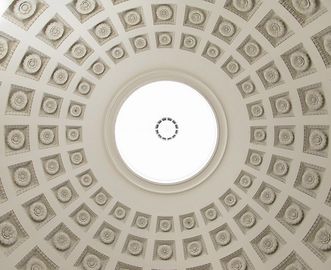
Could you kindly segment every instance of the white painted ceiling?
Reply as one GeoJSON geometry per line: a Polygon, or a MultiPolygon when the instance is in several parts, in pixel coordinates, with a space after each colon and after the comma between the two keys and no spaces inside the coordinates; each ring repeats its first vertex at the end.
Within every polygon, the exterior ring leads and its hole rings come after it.
{"type": "MultiPolygon", "coordinates": [[[[37,0],[1,0],[0,5],[0,220],[0,269],[39,270],[49,269],[184,270],[258,270],[266,269],[289,270],[330,270],[331,264],[331,183],[329,136],[331,87],[331,0],[325,0],[37,0]],[[158,80],[172,80],[188,84],[200,92],[212,106],[218,121],[219,132],[218,145],[213,157],[200,173],[180,184],[160,185],[146,181],[131,171],[122,160],[116,147],[114,130],[117,113],[125,100],[137,87],[158,80]]],[[[203,124],[197,116],[194,120],[198,130],[203,124]]],[[[182,104],[184,110],[189,100],[182,104]]]]}

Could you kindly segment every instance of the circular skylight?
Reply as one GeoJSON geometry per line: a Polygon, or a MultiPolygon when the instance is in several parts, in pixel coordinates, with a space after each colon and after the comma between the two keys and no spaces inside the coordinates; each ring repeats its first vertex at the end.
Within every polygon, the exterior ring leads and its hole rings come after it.
{"type": "Polygon", "coordinates": [[[208,102],[198,91],[183,83],[172,81],[157,81],[143,86],[136,90],[123,104],[118,114],[115,127],[115,136],[118,149],[123,160],[131,170],[144,179],[161,184],[173,184],[186,180],[199,173],[207,164],[213,155],[218,141],[218,125],[213,110],[208,102]]]}

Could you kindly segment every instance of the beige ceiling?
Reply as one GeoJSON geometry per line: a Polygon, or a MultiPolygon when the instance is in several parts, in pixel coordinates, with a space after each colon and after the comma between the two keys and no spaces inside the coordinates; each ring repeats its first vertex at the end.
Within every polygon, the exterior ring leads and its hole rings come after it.
{"type": "Polygon", "coordinates": [[[254,270],[270,269],[285,270],[331,270],[331,182],[329,137],[331,85],[331,0],[44,0],[1,0],[0,5],[0,211],[0,269],[38,270],[69,269],[96,270],[102,269],[157,270],[254,270]],[[114,124],[121,105],[137,87],[155,80],[173,80],[183,82],[200,91],[212,106],[218,121],[219,132],[218,145],[213,157],[203,171],[191,179],[174,185],[159,185],[140,178],[125,165],[117,150],[114,137],[114,124]]]}

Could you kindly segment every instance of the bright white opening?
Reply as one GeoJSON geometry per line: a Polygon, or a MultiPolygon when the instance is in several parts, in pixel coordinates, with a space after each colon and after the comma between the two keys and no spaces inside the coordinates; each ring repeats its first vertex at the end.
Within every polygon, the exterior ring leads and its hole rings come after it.
{"type": "Polygon", "coordinates": [[[201,171],[207,164],[213,155],[218,139],[218,127],[216,118],[212,108],[205,98],[196,90],[185,84],[173,81],[158,81],[142,86],[131,94],[121,107],[116,120],[115,131],[115,138],[118,150],[123,160],[131,170],[144,179],[161,184],[170,184],[177,183],[192,177],[201,171]]]}

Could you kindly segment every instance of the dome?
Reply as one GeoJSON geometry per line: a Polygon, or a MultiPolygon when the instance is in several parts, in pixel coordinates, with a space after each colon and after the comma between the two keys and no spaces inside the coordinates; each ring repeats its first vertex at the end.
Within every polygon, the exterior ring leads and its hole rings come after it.
{"type": "Polygon", "coordinates": [[[43,269],[114,270],[307,270],[312,269],[329,270],[331,266],[331,154],[329,145],[331,100],[331,0],[90,0],[1,0],[0,7],[0,149],[0,268],[22,270],[43,269]]]}

